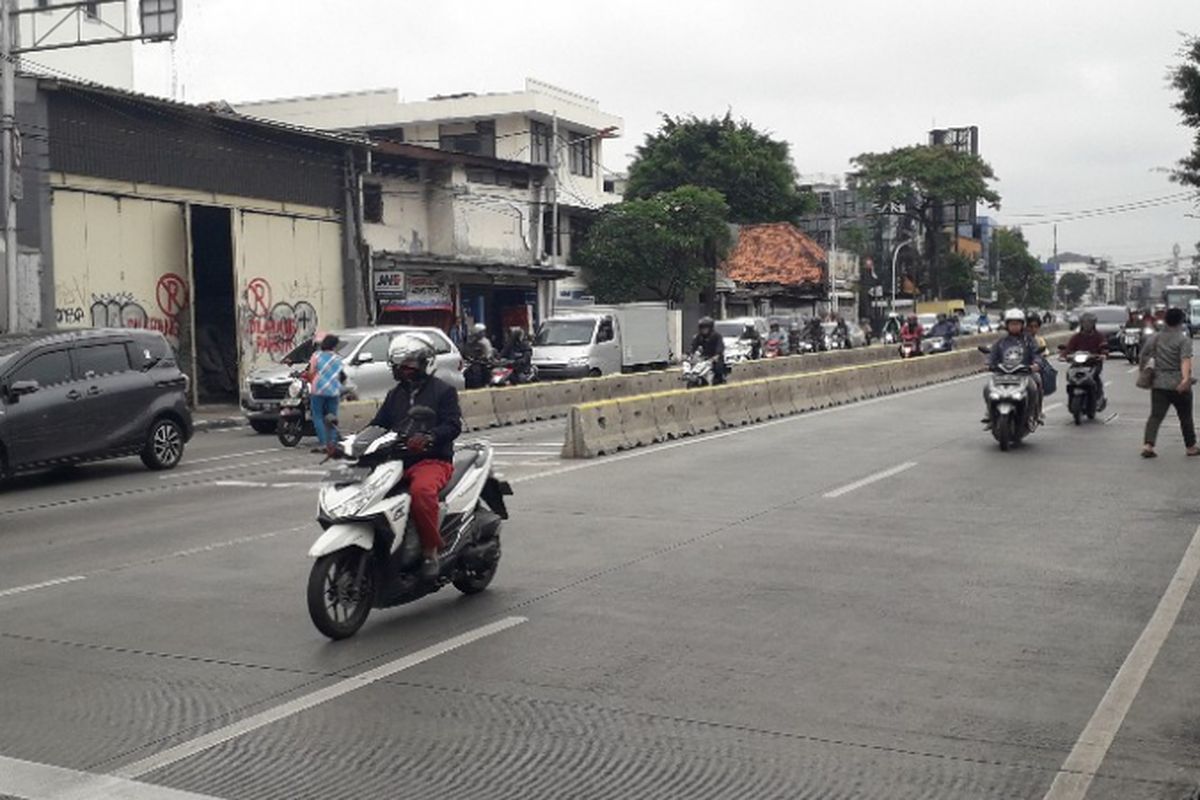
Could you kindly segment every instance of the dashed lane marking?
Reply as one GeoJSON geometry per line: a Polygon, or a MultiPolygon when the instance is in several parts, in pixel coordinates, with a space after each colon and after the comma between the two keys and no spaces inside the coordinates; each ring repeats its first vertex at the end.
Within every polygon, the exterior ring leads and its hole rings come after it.
{"type": "Polygon", "coordinates": [[[875,473],[864,478],[828,492],[822,496],[826,499],[835,499],[858,489],[894,476],[918,465],[916,462],[906,462],[891,468],[875,473]]]}
{"type": "Polygon", "coordinates": [[[87,576],[79,575],[75,575],[41,582],[33,584],[11,588],[6,590],[0,590],[0,598],[24,593],[44,588],[85,580],[87,576]]]}
{"type": "Polygon", "coordinates": [[[24,798],[28,800],[123,800],[217,800],[208,795],[202,795],[111,776],[88,773],[59,767],[0,756],[0,795],[24,798]]]}

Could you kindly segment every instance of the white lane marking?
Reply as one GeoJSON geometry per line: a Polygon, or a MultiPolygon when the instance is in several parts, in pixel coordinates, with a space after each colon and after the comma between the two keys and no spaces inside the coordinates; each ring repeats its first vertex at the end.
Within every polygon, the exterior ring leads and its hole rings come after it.
{"type": "Polygon", "coordinates": [[[302,487],[307,488],[318,487],[323,484],[319,481],[303,481],[281,482],[252,481],[234,480],[219,480],[213,482],[212,485],[221,487],[240,488],[284,488],[286,489],[302,487]]]}
{"type": "Polygon", "coordinates": [[[858,489],[893,476],[917,466],[917,462],[906,462],[891,468],[875,473],[857,481],[828,492],[822,496],[826,499],[835,499],[858,489]]]}
{"type": "Polygon", "coordinates": [[[237,738],[251,732],[362,688],[479,640],[507,630],[528,621],[525,617],[511,616],[469,631],[382,665],[359,675],[349,677],[331,685],[248,717],[125,766],[111,773],[116,777],[134,779],[237,738]]]}
{"type": "Polygon", "coordinates": [[[1139,366],[1136,365],[1127,370],[1127,374],[1131,374],[1139,370],[1139,366]]]}
{"type": "MultiPolygon", "coordinates": [[[[542,450],[540,451],[504,451],[498,454],[502,457],[525,456],[533,456],[550,457],[558,455],[556,451],[542,450]]],[[[562,442],[556,445],[556,450],[562,450],[562,442]]]]}
{"type": "Polygon", "coordinates": [[[324,476],[329,470],[313,469],[290,469],[288,470],[284,470],[279,474],[288,475],[317,476],[324,476]]]}
{"type": "Polygon", "coordinates": [[[678,448],[691,446],[728,437],[748,434],[779,425],[810,421],[831,414],[839,413],[940,389],[949,386],[984,379],[988,374],[980,373],[915,389],[858,401],[840,406],[796,414],[770,421],[690,437],[677,441],[650,446],[615,455],[585,460],[579,463],[529,475],[515,477],[509,480],[510,485],[572,473],[581,470],[619,463],[630,459],[639,458],[678,448]]]}
{"type": "MultiPolygon", "coordinates": [[[[562,442],[489,442],[492,446],[497,448],[510,447],[556,448],[561,448],[562,442]]],[[[487,441],[486,438],[481,441],[487,441]]]]}
{"type": "Polygon", "coordinates": [[[200,475],[266,465],[291,460],[287,456],[236,464],[227,464],[196,470],[180,470],[159,476],[159,480],[167,480],[183,478],[189,478],[200,475]]]}
{"type": "Polygon", "coordinates": [[[1048,413],[1052,411],[1062,407],[1064,403],[1058,402],[1045,407],[1044,406],[1043,413],[1048,413]]]}
{"type": "Polygon", "coordinates": [[[0,794],[35,800],[218,800],[208,795],[202,795],[105,775],[100,775],[0,756],[0,794]]]}
{"type": "Polygon", "coordinates": [[[85,580],[87,576],[76,575],[46,581],[29,585],[16,587],[5,590],[0,590],[0,597],[6,597],[40,589],[83,580],[85,580]]]}
{"type": "Polygon", "coordinates": [[[510,461],[498,460],[493,463],[498,467],[508,468],[511,467],[531,467],[536,466],[545,467],[554,463],[554,459],[543,459],[531,461],[510,461]]]}
{"type": "Polygon", "coordinates": [[[267,453],[278,453],[280,449],[276,447],[242,452],[208,457],[197,459],[189,459],[185,462],[185,466],[207,463],[255,455],[261,455],[267,453]]]}
{"type": "Polygon", "coordinates": [[[1128,712],[1175,623],[1179,613],[1200,571],[1200,527],[1198,527],[1173,576],[1166,588],[1152,616],[1112,681],[1108,689],[1052,783],[1044,800],[1083,800],[1128,712]]]}
{"type": "Polygon", "coordinates": [[[1115,412],[1102,422],[1104,425],[1108,425],[1116,421],[1120,417],[1119,412],[1115,412]]]}
{"type": "Polygon", "coordinates": [[[1112,385],[1112,381],[1111,380],[1109,381],[1105,381],[1104,385],[1106,388],[1111,386],[1112,385]]]}

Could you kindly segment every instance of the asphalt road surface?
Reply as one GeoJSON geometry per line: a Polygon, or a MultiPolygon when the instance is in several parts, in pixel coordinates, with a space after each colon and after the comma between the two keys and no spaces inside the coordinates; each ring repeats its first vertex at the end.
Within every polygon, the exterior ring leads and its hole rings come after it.
{"type": "Polygon", "coordinates": [[[1077,428],[1061,406],[1050,405],[1050,423],[1017,451],[1003,455],[979,426],[981,378],[585,462],[560,462],[561,421],[492,433],[514,489],[500,573],[487,593],[466,599],[450,588],[410,606],[374,613],[356,638],[332,644],[313,630],[303,603],[320,459],[242,430],[199,434],[176,472],[151,475],[134,460],[27,478],[0,490],[0,798],[160,798],[1026,798],[1191,798],[1200,780],[1200,592],[1191,590],[1200,562],[1197,459],[1186,459],[1173,418],[1166,423],[1155,462],[1136,457],[1148,398],[1116,362],[1106,418],[1077,428]]]}

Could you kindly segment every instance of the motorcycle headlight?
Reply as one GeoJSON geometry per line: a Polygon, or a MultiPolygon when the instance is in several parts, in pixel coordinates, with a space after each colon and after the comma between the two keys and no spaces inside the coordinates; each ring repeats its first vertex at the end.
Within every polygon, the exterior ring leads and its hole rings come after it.
{"type": "Polygon", "coordinates": [[[989,395],[990,400],[995,401],[999,401],[1002,396],[1000,392],[996,391],[991,391],[989,395]]]}

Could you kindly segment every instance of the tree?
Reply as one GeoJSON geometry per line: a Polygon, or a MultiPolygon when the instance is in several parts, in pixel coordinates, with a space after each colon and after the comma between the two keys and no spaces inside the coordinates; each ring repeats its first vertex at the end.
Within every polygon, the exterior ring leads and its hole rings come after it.
{"type": "Polygon", "coordinates": [[[903,215],[920,225],[925,232],[926,278],[933,279],[935,291],[945,288],[938,285],[942,250],[940,241],[944,235],[935,216],[937,209],[944,204],[983,202],[994,208],[999,208],[1001,196],[989,186],[995,175],[990,165],[977,155],[961,152],[945,145],[917,145],[897,148],[885,153],[864,153],[850,160],[857,171],[856,181],[880,208],[899,206],[904,209],[903,215]]]}
{"type": "Polygon", "coordinates": [[[960,253],[950,253],[942,262],[940,273],[941,296],[946,299],[956,299],[967,300],[973,297],[975,293],[975,276],[974,263],[972,259],[960,253]]]}
{"type": "Polygon", "coordinates": [[[1063,274],[1058,283],[1058,297],[1066,306],[1073,307],[1079,303],[1090,287],[1090,281],[1085,274],[1077,272],[1071,272],[1063,274]]]}
{"type": "Polygon", "coordinates": [[[721,193],[729,207],[729,220],[736,223],[753,223],[791,220],[816,205],[812,194],[799,192],[796,187],[796,174],[787,143],[757,130],[746,121],[735,121],[728,112],[723,118],[674,117],[663,115],[661,129],[647,136],[630,167],[626,200],[644,199],[687,185],[711,188],[721,193]]]}
{"type": "Polygon", "coordinates": [[[1178,166],[1172,175],[1173,180],[1184,185],[1200,188],[1200,37],[1193,36],[1186,38],[1179,54],[1182,60],[1177,66],[1172,69],[1169,76],[1171,86],[1180,93],[1180,99],[1172,106],[1182,114],[1184,125],[1196,131],[1193,137],[1192,151],[1188,156],[1178,162],[1178,166]]]}
{"type": "Polygon", "coordinates": [[[1019,229],[1000,228],[996,231],[993,241],[999,275],[999,292],[1001,303],[1006,306],[1031,307],[1048,307],[1053,300],[1054,282],[1053,277],[1045,271],[1040,261],[1029,252],[1027,242],[1019,229]]]}
{"type": "Polygon", "coordinates": [[[711,286],[717,266],[725,257],[730,241],[729,227],[725,221],[729,209],[720,193],[712,189],[689,186],[684,186],[644,199],[630,200],[605,208],[592,226],[588,240],[579,255],[589,287],[600,302],[625,302],[644,299],[648,293],[656,299],[681,302],[686,291],[711,286]]]}

